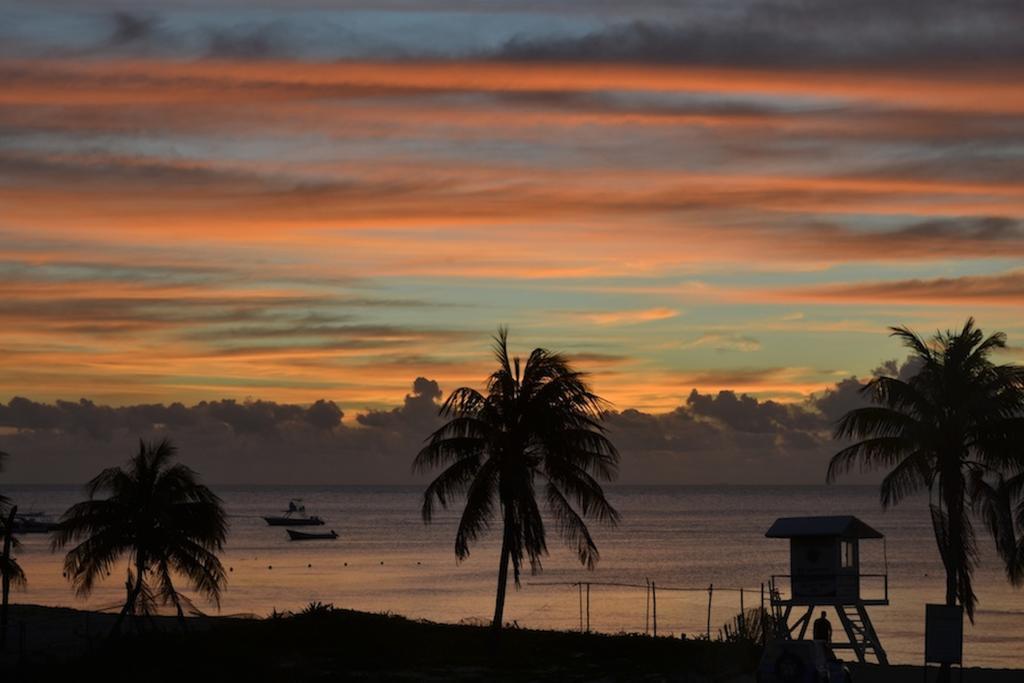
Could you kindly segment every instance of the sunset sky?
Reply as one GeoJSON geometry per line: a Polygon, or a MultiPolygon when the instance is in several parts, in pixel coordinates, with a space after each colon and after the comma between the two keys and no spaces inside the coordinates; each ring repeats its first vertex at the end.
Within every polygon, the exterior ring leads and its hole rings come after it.
{"type": "Polygon", "coordinates": [[[416,376],[435,380],[443,391],[483,379],[490,367],[488,336],[507,323],[518,351],[542,345],[570,353],[616,407],[664,414],[686,403],[689,393],[728,390],[792,404],[904,354],[884,333],[900,323],[927,332],[959,325],[971,313],[985,330],[1006,330],[1017,359],[1024,344],[1024,54],[1022,5],[1011,2],[667,2],[539,1],[213,2],[38,2],[0,2],[0,400],[88,400],[110,406],[248,398],[307,405],[326,398],[353,416],[399,406],[416,376]]]}

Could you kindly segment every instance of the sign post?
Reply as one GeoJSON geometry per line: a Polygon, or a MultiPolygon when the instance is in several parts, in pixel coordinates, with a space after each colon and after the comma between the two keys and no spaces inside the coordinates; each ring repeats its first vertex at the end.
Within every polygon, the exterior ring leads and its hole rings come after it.
{"type": "Polygon", "coordinates": [[[962,661],[963,655],[963,607],[958,605],[954,606],[940,604],[926,604],[925,650],[924,661],[925,680],[927,681],[927,669],[929,663],[956,665],[960,667],[962,681],[963,675],[962,661]]]}

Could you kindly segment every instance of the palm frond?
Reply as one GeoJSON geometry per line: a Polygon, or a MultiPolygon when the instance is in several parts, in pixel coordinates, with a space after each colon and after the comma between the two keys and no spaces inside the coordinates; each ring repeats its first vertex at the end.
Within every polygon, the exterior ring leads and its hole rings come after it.
{"type": "MultiPolygon", "coordinates": [[[[523,482],[524,489],[517,498],[517,506],[520,519],[519,525],[522,535],[522,547],[529,561],[532,573],[536,574],[542,570],[542,557],[547,554],[546,533],[542,515],[536,499],[536,495],[531,482],[523,482]]],[[[520,587],[519,574],[517,570],[515,577],[515,586],[520,587]]]]}
{"type": "Polygon", "coordinates": [[[432,521],[435,501],[443,508],[447,508],[448,504],[456,496],[464,494],[474,481],[481,466],[481,452],[477,451],[469,454],[465,457],[451,465],[429,484],[425,491],[421,513],[424,522],[428,523],[432,521]]]}
{"type": "Polygon", "coordinates": [[[884,510],[899,503],[908,496],[930,488],[932,472],[927,454],[923,451],[915,451],[907,456],[894,467],[883,479],[881,485],[881,502],[884,510]]]}
{"type": "Polygon", "coordinates": [[[0,554],[0,577],[5,577],[13,588],[25,588],[27,585],[27,578],[22,568],[14,557],[5,558],[0,554]]]}
{"type": "Polygon", "coordinates": [[[455,535],[455,553],[459,561],[469,557],[471,545],[488,529],[495,510],[498,479],[498,469],[494,460],[487,460],[478,469],[476,475],[467,490],[465,506],[455,535]]]}
{"type": "Polygon", "coordinates": [[[590,474],[574,463],[558,459],[553,458],[545,460],[544,472],[549,481],[573,501],[584,517],[593,518],[601,522],[614,526],[620,521],[620,515],[607,499],[601,486],[590,474]]]}
{"type": "Polygon", "coordinates": [[[913,434],[921,430],[921,424],[915,417],[889,407],[869,406],[850,410],[837,421],[833,436],[837,439],[860,438],[878,436],[887,437],[913,434]]]}
{"type": "Polygon", "coordinates": [[[558,526],[560,532],[567,543],[574,546],[580,563],[592,571],[600,557],[598,549],[584,521],[574,509],[554,484],[549,483],[546,488],[548,507],[558,526]]]}
{"type": "MultiPolygon", "coordinates": [[[[166,558],[161,560],[169,565],[177,572],[188,579],[195,590],[202,594],[216,606],[220,606],[220,596],[227,581],[227,574],[217,555],[201,544],[182,539],[170,548],[166,558]]],[[[161,592],[165,600],[172,597],[170,592],[161,592]]]]}
{"type": "Polygon", "coordinates": [[[131,541],[125,542],[118,528],[110,528],[94,533],[68,551],[64,561],[64,571],[73,584],[76,594],[86,598],[92,591],[97,580],[106,576],[120,557],[132,553],[131,541]]]}
{"type": "Polygon", "coordinates": [[[954,576],[958,599],[973,624],[977,599],[972,586],[972,574],[977,565],[977,548],[972,526],[968,517],[962,514],[959,529],[951,526],[948,512],[938,505],[931,504],[930,509],[934,532],[942,561],[948,575],[954,576]],[[959,537],[959,542],[954,542],[954,534],[959,537]]]}
{"type": "Polygon", "coordinates": [[[931,360],[933,356],[931,347],[920,337],[910,329],[904,326],[890,327],[890,336],[899,338],[904,345],[909,348],[918,356],[927,361],[931,360]]]}
{"type": "Polygon", "coordinates": [[[842,475],[859,466],[860,472],[868,472],[884,466],[892,466],[898,464],[902,459],[919,450],[918,444],[911,440],[900,436],[881,436],[862,440],[842,449],[831,458],[826,477],[827,483],[833,483],[842,475]]]}
{"type": "Polygon", "coordinates": [[[982,475],[976,473],[972,478],[970,484],[971,499],[985,526],[994,540],[998,555],[1003,561],[1008,580],[1015,586],[1024,585],[1024,563],[1020,551],[1022,541],[1017,538],[1014,515],[1014,502],[1020,500],[1021,488],[1024,484],[1024,476],[1019,475],[1011,480],[1006,480],[1000,477],[994,485],[986,481],[982,475]]]}
{"type": "Polygon", "coordinates": [[[465,387],[460,387],[451,392],[442,404],[439,413],[443,416],[472,416],[478,414],[479,410],[485,405],[487,399],[477,391],[471,388],[465,387]]]}

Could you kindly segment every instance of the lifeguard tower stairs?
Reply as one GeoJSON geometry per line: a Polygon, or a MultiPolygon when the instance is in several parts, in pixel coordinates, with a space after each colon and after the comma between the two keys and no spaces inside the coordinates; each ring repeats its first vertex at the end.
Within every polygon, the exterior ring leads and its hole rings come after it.
{"type": "MultiPolygon", "coordinates": [[[[887,571],[882,574],[861,574],[860,569],[860,540],[865,539],[883,539],[883,535],[854,516],[780,517],[765,534],[770,538],[785,538],[790,540],[790,573],[771,577],[769,594],[771,606],[781,637],[788,639],[804,639],[818,609],[833,609],[846,636],[846,641],[832,639],[831,648],[851,650],[862,664],[871,655],[879,664],[888,664],[887,657],[867,611],[867,606],[884,606],[889,604],[887,571]],[[874,597],[864,597],[861,593],[862,578],[881,583],[881,591],[875,590],[874,597]],[[798,616],[791,624],[795,612],[798,616]]],[[[833,634],[841,631],[833,625],[833,634]]]]}

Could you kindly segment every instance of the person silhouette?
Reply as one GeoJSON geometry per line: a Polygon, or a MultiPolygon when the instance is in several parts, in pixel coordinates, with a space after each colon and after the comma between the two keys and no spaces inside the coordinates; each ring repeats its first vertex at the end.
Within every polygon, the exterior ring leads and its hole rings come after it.
{"type": "Polygon", "coordinates": [[[826,612],[822,611],[820,617],[814,621],[813,628],[813,639],[823,641],[827,643],[831,643],[832,627],[826,616],[826,612]]]}

